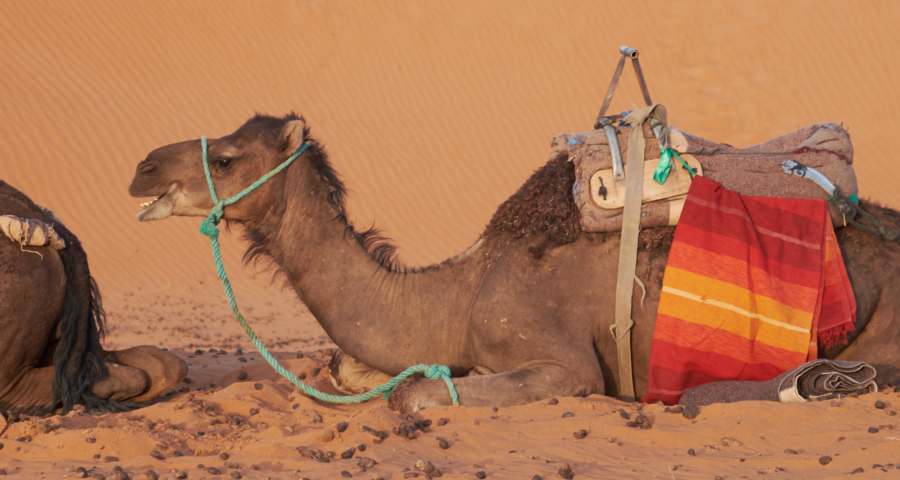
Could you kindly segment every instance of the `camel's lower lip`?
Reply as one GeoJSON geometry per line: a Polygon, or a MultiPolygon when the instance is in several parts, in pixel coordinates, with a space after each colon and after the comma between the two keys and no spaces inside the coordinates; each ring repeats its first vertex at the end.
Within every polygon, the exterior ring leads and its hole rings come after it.
{"type": "Polygon", "coordinates": [[[166,193],[164,193],[155,199],[141,204],[142,209],[137,213],[137,220],[141,222],[155,220],[161,220],[167,218],[173,214],[174,210],[174,199],[172,193],[176,186],[172,185],[166,193]]]}

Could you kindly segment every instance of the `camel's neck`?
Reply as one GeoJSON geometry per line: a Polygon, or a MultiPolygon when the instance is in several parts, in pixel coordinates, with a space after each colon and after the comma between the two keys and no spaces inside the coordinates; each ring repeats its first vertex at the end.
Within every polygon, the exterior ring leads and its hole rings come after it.
{"type": "Polygon", "coordinates": [[[305,162],[299,162],[287,172],[283,214],[271,214],[269,219],[248,229],[280,267],[299,296],[335,343],[352,357],[383,372],[395,374],[412,365],[420,363],[447,365],[456,370],[467,368],[463,344],[468,323],[468,311],[478,284],[472,281],[478,274],[480,262],[473,259],[419,273],[403,273],[390,271],[370,256],[327,200],[328,184],[305,162]]]}

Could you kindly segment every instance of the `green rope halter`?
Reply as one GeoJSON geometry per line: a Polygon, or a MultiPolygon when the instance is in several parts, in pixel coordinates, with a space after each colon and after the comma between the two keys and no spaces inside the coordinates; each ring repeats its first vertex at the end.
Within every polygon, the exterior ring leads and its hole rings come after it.
{"type": "Polygon", "coordinates": [[[215,264],[233,314],[264,359],[283,377],[296,387],[308,395],[325,402],[346,404],[366,402],[381,393],[386,400],[391,391],[396,385],[416,372],[423,372],[427,378],[444,380],[448,387],[454,404],[459,405],[458,395],[451,379],[449,367],[441,365],[430,366],[422,364],[411,366],[390,381],[366,393],[353,396],[336,396],[320,392],[306,385],[279,364],[262,343],[239,311],[221,256],[218,240],[219,231],[217,226],[224,214],[224,207],[234,204],[286,168],[308,148],[308,143],[304,144],[284,162],[236,195],[228,199],[220,200],[216,194],[208,163],[208,155],[207,138],[201,136],[202,156],[204,171],[214,206],[207,217],[201,224],[199,231],[210,239],[215,264]]]}

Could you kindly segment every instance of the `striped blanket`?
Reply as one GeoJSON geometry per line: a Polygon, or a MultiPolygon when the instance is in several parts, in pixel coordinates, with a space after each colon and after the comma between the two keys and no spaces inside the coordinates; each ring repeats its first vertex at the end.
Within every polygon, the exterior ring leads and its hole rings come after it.
{"type": "Polygon", "coordinates": [[[854,329],[856,305],[825,203],[821,200],[742,196],[714,181],[698,176],[693,181],[673,240],[664,277],[651,351],[648,392],[642,401],[675,404],[686,389],[706,383],[725,380],[769,380],[790,369],[816,358],[820,346],[827,348],[846,340],[846,334],[854,329]]]}

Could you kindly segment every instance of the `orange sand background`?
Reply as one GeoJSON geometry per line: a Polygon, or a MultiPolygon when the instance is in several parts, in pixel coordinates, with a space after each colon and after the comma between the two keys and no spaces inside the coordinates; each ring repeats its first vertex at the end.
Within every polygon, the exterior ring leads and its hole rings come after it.
{"type": "MultiPolygon", "coordinates": [[[[292,110],[303,114],[351,189],[350,218],[361,227],[376,223],[399,245],[401,258],[410,265],[430,264],[462,251],[475,240],[493,212],[548,157],[550,140],[557,134],[591,129],[622,44],[638,48],[653,100],[667,105],[671,123],[688,133],[744,147],[816,122],[842,121],[852,134],[861,195],[900,207],[895,144],[900,3],[824,1],[690,2],[493,1],[413,2],[216,1],[84,2],[0,0],[0,177],[58,214],[85,245],[109,315],[107,348],[153,343],[174,349],[250,347],[229,312],[216,277],[206,238],[197,233],[199,218],[177,218],[142,225],[134,220],[139,201],[126,194],[135,166],[152,148],[187,139],[228,134],[256,112],[281,115],[292,110]]],[[[683,456],[689,442],[703,432],[720,437],[737,416],[757,426],[746,436],[782,439],[793,428],[813,428],[794,442],[824,444],[838,436],[827,428],[853,428],[874,423],[863,399],[851,416],[821,407],[750,404],[715,408],[706,428],[685,420],[669,431],[611,433],[643,445],[640,454],[577,449],[573,461],[594,465],[590,478],[608,475],[669,477],[667,466],[696,462],[693,474],[675,471],[674,478],[713,478],[720,463],[683,456]],[[603,470],[624,456],[647,471],[603,470]],[[650,447],[655,442],[677,445],[678,459],[664,448],[650,447]]],[[[331,345],[308,311],[271,274],[240,268],[241,243],[234,232],[222,236],[224,256],[241,304],[264,341],[285,352],[331,345]]],[[[509,415],[529,424],[528,436],[505,427],[464,427],[499,453],[475,448],[459,454],[454,465],[488,462],[521,479],[533,475],[502,450],[545,448],[547,452],[567,451],[556,437],[571,440],[570,425],[548,421],[543,407],[521,407],[509,415]]],[[[44,453],[16,457],[8,447],[0,452],[0,467],[54,470],[48,459],[84,460],[76,450],[55,450],[48,439],[44,453]]],[[[764,471],[785,465],[792,477],[817,478],[845,473],[858,465],[778,464],[783,446],[749,449],[769,456],[764,471]]],[[[629,66],[610,111],[622,111],[642,103],[629,66]]],[[[863,452],[858,466],[892,462],[875,454],[889,446],[895,461],[900,459],[893,443],[863,452]]],[[[122,458],[149,460],[143,447],[112,436],[130,450],[122,458]]],[[[493,412],[447,410],[454,419],[488,418],[493,412]]],[[[242,396],[246,382],[211,395],[242,396]]],[[[280,399],[269,404],[278,424],[286,404],[280,399]]],[[[154,407],[152,415],[167,416],[174,407],[170,402],[154,407]]],[[[573,408],[608,402],[594,398],[570,402],[573,408]]],[[[730,472],[756,475],[756,471],[736,465],[730,472]]],[[[274,446],[253,455],[283,454],[274,446]]],[[[234,375],[236,365],[208,383],[234,375]]],[[[371,414],[383,419],[394,415],[383,409],[371,414]]],[[[336,416],[373,407],[337,410],[336,416]]],[[[340,472],[330,467],[310,478],[340,472]]]]}

